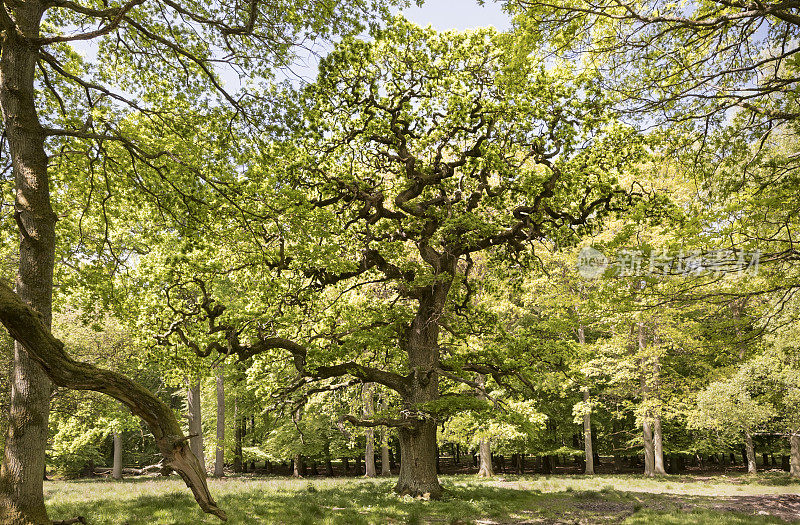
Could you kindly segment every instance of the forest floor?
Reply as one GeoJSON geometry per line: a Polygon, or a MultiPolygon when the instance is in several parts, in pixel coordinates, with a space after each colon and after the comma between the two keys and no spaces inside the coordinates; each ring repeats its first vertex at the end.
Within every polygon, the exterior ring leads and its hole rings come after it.
{"type": "MultiPolygon", "coordinates": [[[[652,479],[634,475],[562,476],[499,476],[487,481],[464,475],[441,477],[447,494],[441,501],[425,501],[392,495],[393,479],[252,477],[248,475],[209,480],[211,491],[222,508],[227,511],[230,524],[343,524],[352,525],[372,523],[477,524],[705,524],[734,525],[800,523],[800,484],[783,473],[757,475],[675,476],[652,479]]],[[[191,525],[205,523],[220,523],[216,518],[203,515],[179,478],[138,477],[117,482],[106,480],[45,481],[44,490],[51,519],[62,520],[82,515],[91,524],[191,525]]]]}

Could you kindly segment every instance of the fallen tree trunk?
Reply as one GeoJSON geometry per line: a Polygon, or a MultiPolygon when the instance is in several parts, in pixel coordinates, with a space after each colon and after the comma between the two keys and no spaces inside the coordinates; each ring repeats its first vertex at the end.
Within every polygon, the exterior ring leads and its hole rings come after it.
{"type": "Polygon", "coordinates": [[[167,465],[178,473],[192,491],[195,498],[203,511],[218,516],[223,521],[227,519],[224,511],[217,506],[207,487],[205,469],[191,451],[188,442],[172,410],[153,394],[121,374],[76,361],[68,356],[61,341],[54,337],[41,321],[40,316],[21,301],[13,290],[0,282],[0,321],[8,330],[12,337],[25,347],[31,357],[41,366],[52,382],[59,386],[76,390],[89,390],[104,393],[120,401],[147,424],[167,465]]]}
{"type": "MultiPolygon", "coordinates": [[[[127,467],[121,469],[122,475],[137,476],[152,475],[167,476],[171,473],[171,469],[162,462],[139,468],[127,467]]],[[[112,474],[113,470],[111,467],[96,467],[93,474],[98,475],[107,476],[112,474]]]]}

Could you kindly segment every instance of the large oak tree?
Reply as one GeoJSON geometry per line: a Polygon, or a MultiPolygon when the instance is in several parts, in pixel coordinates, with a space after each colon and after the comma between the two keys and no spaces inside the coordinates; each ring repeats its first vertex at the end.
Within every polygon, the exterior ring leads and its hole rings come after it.
{"type": "Polygon", "coordinates": [[[622,169],[635,168],[645,155],[642,142],[631,130],[614,122],[592,76],[582,76],[564,63],[549,63],[491,29],[437,34],[397,18],[369,42],[347,38],[321,63],[318,81],[304,89],[296,103],[288,98],[281,111],[289,123],[286,140],[266,143],[248,176],[265,208],[282,210],[281,219],[260,228],[271,236],[243,235],[239,248],[221,250],[210,237],[194,261],[226,259],[228,270],[209,273],[208,282],[198,280],[199,272],[182,286],[190,300],[161,341],[187,345],[189,319],[202,320],[225,339],[194,347],[201,356],[216,351],[277,362],[275,349],[291,357],[297,376],[284,393],[293,392],[343,376],[380,384],[396,392],[403,401],[398,409],[366,420],[352,416],[345,418],[358,426],[396,426],[400,435],[401,465],[396,491],[403,494],[440,496],[442,490],[436,474],[436,423],[461,403],[474,403],[475,372],[491,374],[499,380],[514,373],[501,363],[473,360],[462,343],[467,324],[459,316],[470,304],[475,256],[479,253],[507,260],[526,260],[534,241],[570,242],[609,213],[631,204],[633,190],[620,188],[616,178],[622,169]],[[467,394],[453,391],[455,384],[468,385],[467,394]]]}

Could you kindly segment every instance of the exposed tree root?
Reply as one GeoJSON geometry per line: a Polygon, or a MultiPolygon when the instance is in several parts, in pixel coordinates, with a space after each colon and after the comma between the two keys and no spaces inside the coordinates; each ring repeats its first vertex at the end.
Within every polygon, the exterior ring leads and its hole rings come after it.
{"type": "Polygon", "coordinates": [[[86,519],[82,516],[77,516],[77,517],[64,520],[60,521],[54,521],[52,525],[72,525],[78,523],[86,525],[87,523],[86,519]]]}

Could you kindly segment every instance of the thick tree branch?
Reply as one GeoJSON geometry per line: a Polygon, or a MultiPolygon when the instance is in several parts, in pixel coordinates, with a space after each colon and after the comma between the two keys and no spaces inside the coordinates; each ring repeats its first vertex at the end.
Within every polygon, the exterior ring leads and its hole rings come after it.
{"type": "Polygon", "coordinates": [[[223,520],[227,519],[224,511],[217,506],[207,487],[205,469],[193,454],[172,409],[151,393],[121,374],[76,361],[69,357],[62,342],[53,336],[43,324],[38,314],[22,302],[6,284],[0,283],[0,321],[8,330],[12,337],[24,346],[28,353],[41,367],[54,384],[71,389],[97,391],[113,397],[125,405],[148,425],[164,458],[167,465],[178,473],[192,491],[197,502],[204,511],[215,515],[223,520]]]}
{"type": "Polygon", "coordinates": [[[356,426],[369,428],[381,426],[385,426],[397,428],[412,428],[417,425],[417,420],[411,419],[376,418],[370,419],[360,419],[350,415],[344,415],[341,419],[356,426]]]}

